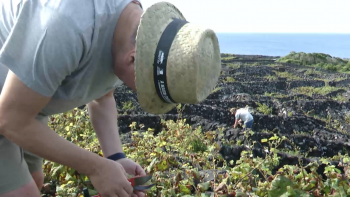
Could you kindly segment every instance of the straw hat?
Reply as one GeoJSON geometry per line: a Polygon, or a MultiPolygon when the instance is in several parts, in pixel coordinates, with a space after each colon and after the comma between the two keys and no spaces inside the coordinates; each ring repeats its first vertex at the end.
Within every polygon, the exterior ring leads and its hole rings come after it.
{"type": "Polygon", "coordinates": [[[148,8],[142,15],[138,29],[136,40],[136,49],[135,64],[137,96],[141,107],[149,113],[158,114],[166,113],[175,107],[177,103],[186,103],[195,104],[205,100],[216,86],[221,70],[221,59],[219,46],[217,37],[212,30],[200,27],[194,24],[187,22],[181,12],[173,5],[167,2],[159,2],[148,8]]]}

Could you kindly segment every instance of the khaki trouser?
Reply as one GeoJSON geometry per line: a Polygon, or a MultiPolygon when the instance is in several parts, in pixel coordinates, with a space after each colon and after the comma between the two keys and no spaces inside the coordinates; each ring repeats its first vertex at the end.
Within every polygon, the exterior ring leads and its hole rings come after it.
{"type": "MultiPolygon", "coordinates": [[[[4,136],[0,135],[0,195],[17,189],[23,186],[31,181],[31,173],[42,169],[43,162],[43,158],[37,156],[29,152],[24,150],[17,145],[5,138],[4,136]]],[[[49,123],[48,122],[48,117],[38,116],[36,118],[45,124],[49,123]]]]}

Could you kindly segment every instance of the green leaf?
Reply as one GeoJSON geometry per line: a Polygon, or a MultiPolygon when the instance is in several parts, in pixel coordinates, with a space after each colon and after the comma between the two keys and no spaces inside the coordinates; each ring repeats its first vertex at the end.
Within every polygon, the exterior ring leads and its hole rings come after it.
{"type": "Polygon", "coordinates": [[[72,176],[68,173],[66,173],[66,175],[65,180],[68,181],[72,179],[72,176]]]}
{"type": "Polygon", "coordinates": [[[63,167],[63,165],[59,165],[59,166],[53,168],[51,174],[51,176],[55,176],[57,172],[61,172],[60,171],[63,167]]]}
{"type": "Polygon", "coordinates": [[[268,197],[279,197],[285,193],[287,192],[287,186],[293,186],[293,184],[289,179],[284,176],[277,176],[271,183],[271,188],[269,192],[268,193],[268,197]]]}
{"type": "Polygon", "coordinates": [[[320,160],[323,164],[327,164],[326,165],[330,163],[330,161],[329,160],[325,158],[321,158],[320,160]]]}
{"type": "Polygon", "coordinates": [[[154,158],[147,168],[146,169],[146,170],[148,173],[151,172],[151,168],[152,169],[154,165],[157,160],[157,158],[154,158]]]}
{"type": "Polygon", "coordinates": [[[207,193],[201,193],[201,197],[210,197],[211,195],[207,193]]]}
{"type": "Polygon", "coordinates": [[[265,139],[261,139],[261,142],[267,142],[269,140],[265,139]]]}
{"type": "Polygon", "coordinates": [[[276,136],[274,136],[268,139],[271,141],[274,140],[279,139],[279,137],[275,135],[276,136]]]}
{"type": "Polygon", "coordinates": [[[207,182],[201,183],[198,184],[198,188],[199,188],[201,192],[204,192],[208,190],[210,186],[210,182],[208,180],[207,182]]]}
{"type": "Polygon", "coordinates": [[[180,191],[185,194],[190,194],[191,192],[189,188],[188,188],[184,185],[180,184],[179,187],[180,187],[180,191]]]}
{"type": "Polygon", "coordinates": [[[92,189],[88,189],[89,194],[92,195],[98,195],[98,191],[92,189]]]}

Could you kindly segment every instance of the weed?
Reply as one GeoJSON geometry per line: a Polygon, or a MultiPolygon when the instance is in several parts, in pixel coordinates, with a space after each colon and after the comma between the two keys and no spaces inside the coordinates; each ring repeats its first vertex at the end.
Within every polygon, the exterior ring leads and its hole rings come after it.
{"type": "Polygon", "coordinates": [[[262,113],[266,115],[271,115],[272,113],[272,108],[271,108],[264,104],[258,103],[257,102],[258,106],[257,110],[262,113]]]}
{"type": "Polygon", "coordinates": [[[122,110],[131,110],[135,108],[136,107],[132,105],[134,104],[130,101],[127,101],[122,103],[123,105],[122,110]]]}
{"type": "Polygon", "coordinates": [[[226,77],[226,79],[224,81],[225,83],[230,82],[235,82],[235,79],[232,77],[226,77]]]}
{"type": "Polygon", "coordinates": [[[287,78],[289,80],[301,80],[302,78],[295,75],[286,71],[287,72],[284,72],[272,71],[275,72],[276,76],[283,78],[287,78]]]}
{"type": "Polygon", "coordinates": [[[271,93],[265,92],[264,95],[267,96],[277,98],[284,98],[289,96],[287,95],[285,95],[281,93],[271,93]]]}
{"type": "Polygon", "coordinates": [[[331,86],[317,87],[317,88],[310,86],[301,86],[303,87],[299,87],[292,89],[292,92],[296,94],[304,94],[310,96],[312,96],[314,94],[318,94],[325,95],[338,90],[342,89],[344,88],[340,88],[331,86]]]}
{"type": "Polygon", "coordinates": [[[264,76],[264,78],[269,80],[270,81],[274,81],[278,79],[278,77],[277,76],[269,75],[268,76],[264,76]]]}
{"type": "Polygon", "coordinates": [[[346,114],[348,115],[345,115],[344,119],[346,124],[350,124],[350,114],[346,114]]]}
{"type": "Polygon", "coordinates": [[[213,90],[212,90],[211,94],[212,93],[216,92],[222,89],[222,87],[217,87],[213,90]]]}
{"type": "Polygon", "coordinates": [[[242,64],[240,63],[227,63],[226,66],[231,68],[234,69],[240,68],[242,64]]]}

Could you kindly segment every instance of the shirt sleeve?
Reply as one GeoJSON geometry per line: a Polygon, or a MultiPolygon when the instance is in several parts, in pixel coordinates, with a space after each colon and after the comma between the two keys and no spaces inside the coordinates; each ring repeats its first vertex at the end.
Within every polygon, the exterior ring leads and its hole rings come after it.
{"type": "Polygon", "coordinates": [[[237,111],[235,115],[235,119],[238,120],[239,119],[239,115],[240,115],[238,111],[237,111]]]}
{"type": "Polygon", "coordinates": [[[0,63],[9,68],[24,83],[33,90],[44,96],[51,97],[56,91],[64,79],[78,68],[81,57],[83,53],[83,46],[82,35],[76,25],[68,17],[61,15],[56,11],[41,4],[41,1],[25,1],[5,42],[0,52],[0,63]]]}

